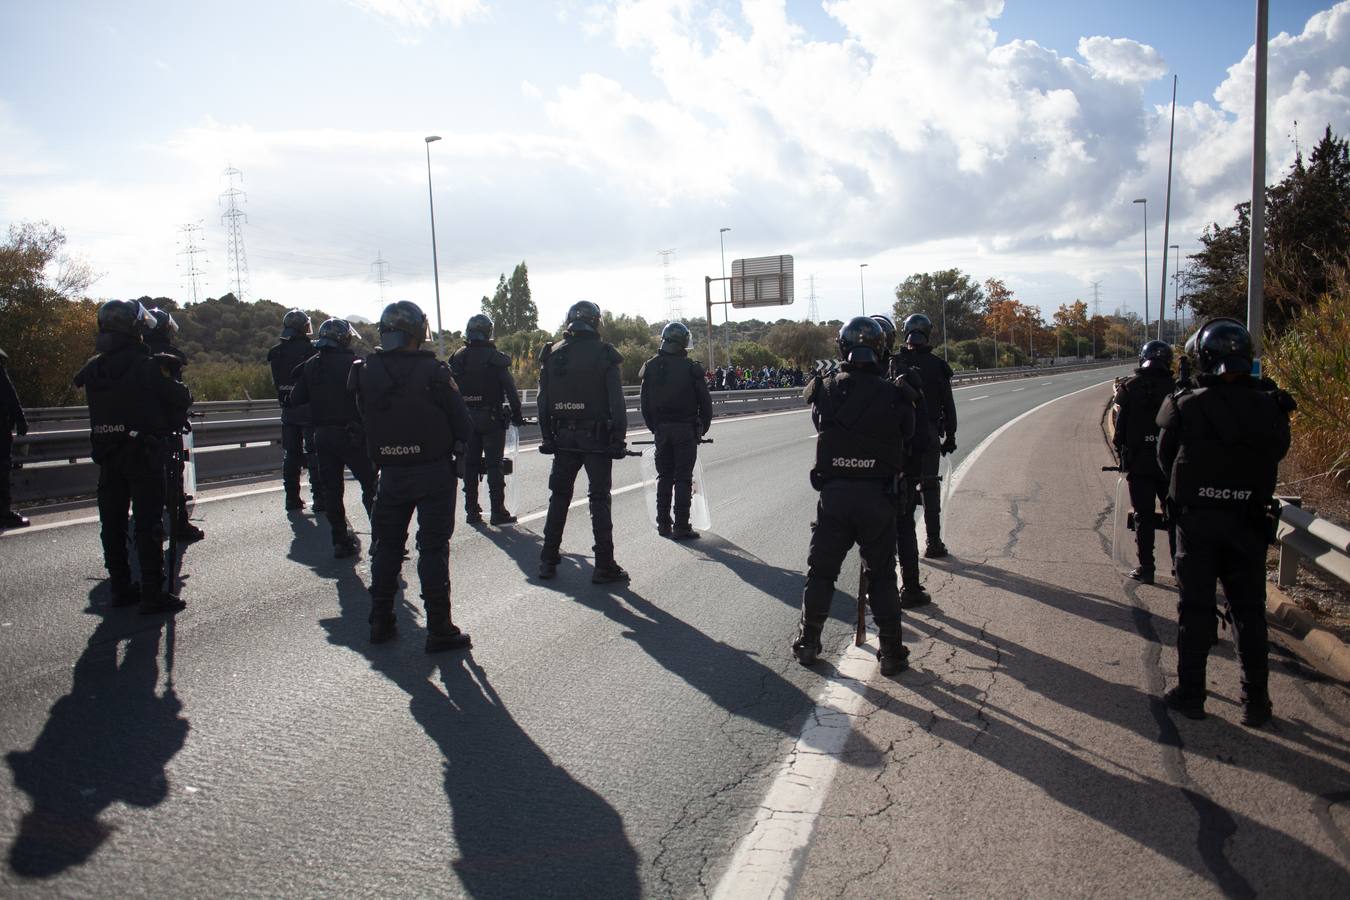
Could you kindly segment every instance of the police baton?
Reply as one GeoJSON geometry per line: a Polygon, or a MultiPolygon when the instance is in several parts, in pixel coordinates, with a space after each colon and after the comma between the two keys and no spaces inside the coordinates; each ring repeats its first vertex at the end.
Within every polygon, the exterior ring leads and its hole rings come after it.
{"type": "Polygon", "coordinates": [[[855,646],[863,646],[866,640],[866,606],[869,587],[869,583],[867,567],[864,563],[860,568],[857,604],[857,615],[854,640],[855,646]]]}
{"type": "MultiPolygon", "coordinates": [[[[655,440],[650,440],[646,441],[633,441],[628,443],[634,445],[655,445],[655,440]]],[[[697,442],[700,444],[710,444],[715,443],[713,439],[702,438],[697,442]]]]}

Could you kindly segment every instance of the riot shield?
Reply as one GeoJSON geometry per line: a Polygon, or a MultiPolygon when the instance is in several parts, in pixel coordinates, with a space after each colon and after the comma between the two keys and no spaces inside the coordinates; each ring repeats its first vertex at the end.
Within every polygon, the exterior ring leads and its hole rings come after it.
{"type": "Polygon", "coordinates": [[[1132,512],[1127,480],[1123,474],[1118,478],[1115,495],[1113,526],[1112,559],[1121,572],[1126,574],[1134,569],[1138,564],[1136,543],[1134,533],[1134,517],[1132,512]]]}
{"type": "Polygon", "coordinates": [[[939,473],[941,479],[940,492],[940,529],[943,536],[948,536],[948,513],[952,496],[952,471],[951,454],[943,454],[941,458],[939,473]]]}
{"type": "Polygon", "coordinates": [[[195,470],[194,433],[188,430],[182,437],[184,469],[183,474],[183,489],[186,495],[188,509],[192,510],[195,505],[195,495],[197,488],[197,479],[195,470]]]}
{"type": "MultiPolygon", "coordinates": [[[[708,500],[701,458],[696,457],[692,475],[692,490],[690,516],[690,526],[696,530],[707,530],[711,528],[710,505],[708,500]]],[[[655,460],[655,448],[649,445],[641,452],[641,472],[649,518],[654,528],[657,524],[657,480],[658,476],[655,460]]]]}
{"type": "Polygon", "coordinates": [[[519,450],[519,430],[516,425],[510,424],[506,431],[502,464],[502,470],[504,478],[504,502],[506,509],[514,513],[518,513],[517,505],[519,492],[515,471],[519,450]]]}

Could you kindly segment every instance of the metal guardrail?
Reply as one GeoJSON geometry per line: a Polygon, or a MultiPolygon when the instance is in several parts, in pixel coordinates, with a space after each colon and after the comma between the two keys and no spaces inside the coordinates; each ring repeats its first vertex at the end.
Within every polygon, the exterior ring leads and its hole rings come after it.
{"type": "Polygon", "coordinates": [[[1313,565],[1322,572],[1336,577],[1346,584],[1350,584],[1350,531],[1324,519],[1319,518],[1282,499],[1276,533],[1280,545],[1277,582],[1282,587],[1290,587],[1295,583],[1299,564],[1305,562],[1313,565]]]}
{"type": "MultiPolygon", "coordinates": [[[[15,441],[13,456],[16,468],[12,478],[13,497],[21,501],[52,500],[94,494],[97,484],[97,467],[91,462],[87,408],[83,407],[33,408],[25,411],[33,431],[15,441]]],[[[281,467],[280,412],[276,400],[211,401],[194,404],[193,411],[205,414],[194,426],[195,457],[198,479],[204,481],[274,471],[281,467]]],[[[802,408],[801,387],[712,392],[714,418],[802,408]]],[[[957,373],[953,381],[964,383],[1044,375],[1119,363],[1109,361],[1099,364],[993,370],[975,373],[957,373]]],[[[537,391],[523,391],[522,413],[528,418],[537,415],[537,391]]],[[[635,402],[638,386],[625,386],[630,422],[640,422],[635,402]]],[[[521,440],[532,441],[540,437],[536,425],[522,429],[521,440]]]]}

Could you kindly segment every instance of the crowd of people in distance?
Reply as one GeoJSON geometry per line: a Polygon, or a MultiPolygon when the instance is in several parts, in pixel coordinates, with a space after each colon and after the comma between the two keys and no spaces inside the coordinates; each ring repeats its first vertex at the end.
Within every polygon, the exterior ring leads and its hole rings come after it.
{"type": "Polygon", "coordinates": [[[723,391],[804,387],[807,375],[800,367],[786,368],[764,366],[757,370],[753,367],[735,366],[722,366],[705,372],[709,390],[714,391],[723,391]]]}

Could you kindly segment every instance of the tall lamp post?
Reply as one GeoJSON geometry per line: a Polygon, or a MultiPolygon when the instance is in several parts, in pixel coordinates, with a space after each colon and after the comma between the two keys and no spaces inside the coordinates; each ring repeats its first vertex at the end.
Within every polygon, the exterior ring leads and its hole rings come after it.
{"type": "Polygon", "coordinates": [[[863,269],[870,265],[867,263],[863,263],[859,265],[860,273],[860,298],[862,309],[862,315],[866,316],[865,307],[865,289],[863,275],[863,269]]]}
{"type": "Polygon", "coordinates": [[[1148,244],[1147,231],[1147,198],[1134,199],[1133,203],[1138,204],[1143,204],[1144,214],[1144,315],[1143,323],[1144,329],[1144,341],[1147,342],[1148,338],[1148,259],[1147,248],[1148,244]]]}
{"type": "Polygon", "coordinates": [[[431,143],[441,140],[440,136],[432,135],[424,138],[426,149],[428,180],[428,188],[433,254],[433,267],[435,290],[437,322],[437,341],[438,355],[444,359],[443,334],[439,288],[438,261],[437,255],[435,229],[434,206],[429,149],[431,143]]]}
{"type": "Polygon", "coordinates": [[[1180,321],[1179,276],[1179,245],[1168,245],[1174,252],[1173,280],[1174,284],[1174,343],[1179,343],[1181,338],[1180,321]]]}
{"type": "Polygon", "coordinates": [[[726,365],[730,365],[731,354],[730,347],[729,313],[727,302],[727,295],[725,263],[724,233],[731,231],[731,227],[720,227],[719,232],[719,244],[721,252],[721,259],[724,320],[724,339],[726,355],[726,365]]]}

